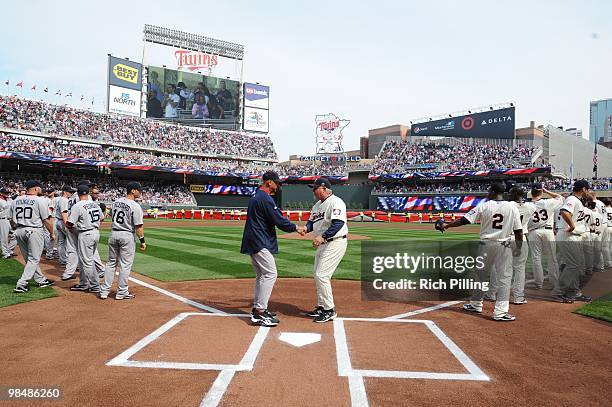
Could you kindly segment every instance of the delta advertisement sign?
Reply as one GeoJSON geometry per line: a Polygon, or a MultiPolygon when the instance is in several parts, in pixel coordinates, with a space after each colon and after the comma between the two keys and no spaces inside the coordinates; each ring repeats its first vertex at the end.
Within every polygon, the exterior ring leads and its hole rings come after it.
{"type": "Polygon", "coordinates": [[[257,108],[264,109],[269,109],[269,93],[270,89],[269,86],[262,85],[250,83],[244,83],[243,88],[244,102],[244,106],[257,108]]]}
{"type": "Polygon", "coordinates": [[[512,139],[515,135],[515,107],[493,110],[449,118],[440,119],[426,122],[411,124],[411,136],[465,137],[512,139]]]}

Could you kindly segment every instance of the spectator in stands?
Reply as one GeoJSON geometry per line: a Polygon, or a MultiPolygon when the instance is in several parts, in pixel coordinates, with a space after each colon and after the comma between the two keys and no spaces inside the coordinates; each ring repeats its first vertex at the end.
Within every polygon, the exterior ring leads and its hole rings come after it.
{"type": "Polygon", "coordinates": [[[207,119],[209,116],[209,112],[206,104],[204,92],[199,92],[196,101],[192,108],[192,117],[195,119],[207,119]]]}
{"type": "Polygon", "coordinates": [[[180,96],[176,94],[176,88],[174,84],[169,84],[166,89],[166,92],[162,103],[162,107],[165,111],[164,118],[178,118],[178,108],[180,101],[180,96]]]}
{"type": "Polygon", "coordinates": [[[210,93],[208,89],[203,82],[199,82],[201,83],[198,83],[194,92],[194,100],[197,101],[200,95],[203,95],[204,97],[205,104],[209,103],[208,102],[210,93]]]}
{"type": "Polygon", "coordinates": [[[227,89],[225,80],[220,80],[220,88],[217,92],[216,95],[218,103],[224,110],[228,111],[232,110],[232,102],[233,100],[231,92],[227,89]]]}
{"type": "Polygon", "coordinates": [[[222,107],[217,103],[216,97],[210,97],[207,106],[209,114],[209,118],[214,119],[224,119],[224,111],[222,107]]]}
{"type": "Polygon", "coordinates": [[[163,88],[159,81],[159,77],[158,72],[157,72],[153,70],[149,72],[148,83],[148,90],[154,90],[156,93],[156,98],[159,100],[160,104],[163,102],[163,88]]]}
{"type": "Polygon", "coordinates": [[[153,89],[148,91],[147,108],[147,117],[157,118],[161,118],[163,114],[161,103],[157,97],[157,91],[153,89]]]}
{"type": "Polygon", "coordinates": [[[181,109],[185,110],[187,107],[187,101],[192,99],[194,95],[190,93],[186,86],[184,82],[178,82],[176,89],[176,93],[179,97],[180,98],[178,108],[181,109]]]}

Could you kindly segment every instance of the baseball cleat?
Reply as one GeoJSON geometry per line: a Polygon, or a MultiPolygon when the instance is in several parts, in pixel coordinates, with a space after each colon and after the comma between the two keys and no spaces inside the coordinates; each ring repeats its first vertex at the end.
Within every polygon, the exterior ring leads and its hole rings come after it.
{"type": "Polygon", "coordinates": [[[574,299],[567,297],[563,295],[553,295],[552,298],[554,301],[564,303],[573,303],[574,301],[574,299]]]}
{"type": "Polygon", "coordinates": [[[26,287],[16,286],[14,290],[12,290],[16,293],[26,293],[30,290],[26,287]]]}
{"type": "Polygon", "coordinates": [[[337,315],[337,313],[334,308],[329,310],[322,310],[320,314],[313,319],[313,322],[318,323],[322,323],[327,322],[334,319],[337,315]]]}
{"type": "Polygon", "coordinates": [[[268,310],[264,310],[263,312],[260,312],[254,309],[253,308],[251,315],[251,321],[254,325],[258,325],[268,327],[272,327],[278,325],[279,321],[278,319],[270,314],[268,310]]]}
{"type": "Polygon", "coordinates": [[[592,298],[583,294],[574,298],[573,299],[574,301],[585,302],[591,302],[592,300],[592,298]]]}
{"type": "Polygon", "coordinates": [[[99,298],[103,300],[107,299],[108,297],[108,292],[105,292],[101,291],[99,295],[99,298]]]}
{"type": "Polygon", "coordinates": [[[507,321],[512,321],[516,320],[516,317],[513,315],[509,313],[505,313],[499,316],[495,316],[492,318],[496,321],[504,321],[509,322],[507,321]]]}
{"type": "Polygon", "coordinates": [[[304,315],[314,318],[318,316],[323,312],[324,308],[322,306],[318,306],[311,311],[306,312],[304,315]]]}
{"type": "Polygon", "coordinates": [[[80,291],[84,292],[88,290],[88,287],[83,285],[77,284],[71,287],[70,288],[71,291],[80,291]]]}
{"type": "Polygon", "coordinates": [[[62,275],[61,280],[63,281],[67,281],[72,279],[76,279],[77,278],[76,275],[73,275],[69,277],[63,277],[62,275]]]}
{"type": "Polygon", "coordinates": [[[91,287],[86,291],[89,293],[93,293],[97,294],[100,293],[100,289],[98,288],[91,288],[91,287]]]}
{"type": "Polygon", "coordinates": [[[130,293],[126,293],[126,294],[119,295],[121,294],[116,294],[115,299],[118,300],[127,300],[135,298],[135,295],[130,293]]]}
{"type": "Polygon", "coordinates": [[[482,309],[479,309],[473,306],[472,304],[468,303],[463,305],[463,308],[465,311],[477,313],[482,313],[482,309]]]}
{"type": "Polygon", "coordinates": [[[529,302],[525,299],[521,299],[523,300],[517,300],[510,302],[515,305],[521,305],[526,304],[529,302]]]}
{"type": "Polygon", "coordinates": [[[48,279],[41,283],[38,283],[38,287],[41,288],[47,287],[51,286],[55,284],[55,281],[48,279]]]}

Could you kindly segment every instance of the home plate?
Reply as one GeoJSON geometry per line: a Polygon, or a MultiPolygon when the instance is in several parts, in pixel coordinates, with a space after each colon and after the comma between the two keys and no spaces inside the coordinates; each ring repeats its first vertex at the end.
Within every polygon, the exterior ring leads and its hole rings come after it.
{"type": "Polygon", "coordinates": [[[283,341],[296,347],[300,347],[321,341],[321,334],[313,333],[308,333],[286,332],[282,332],[279,336],[279,340],[283,341]]]}

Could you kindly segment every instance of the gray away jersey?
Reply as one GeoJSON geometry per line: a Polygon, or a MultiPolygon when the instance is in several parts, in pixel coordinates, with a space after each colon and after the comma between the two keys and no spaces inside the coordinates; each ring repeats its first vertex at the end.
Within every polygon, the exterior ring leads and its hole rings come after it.
{"type": "Polygon", "coordinates": [[[100,223],[103,218],[103,214],[98,203],[91,201],[79,201],[72,207],[68,221],[68,222],[72,224],[80,231],[85,231],[100,227],[100,223]]]}
{"type": "Polygon", "coordinates": [[[125,198],[121,198],[112,204],[111,214],[112,216],[112,229],[116,231],[127,231],[133,233],[136,226],[139,226],[143,224],[143,211],[139,204],[133,200],[125,198]]]}
{"type": "Polygon", "coordinates": [[[20,226],[43,228],[43,220],[50,218],[47,200],[37,196],[31,195],[24,195],[16,198],[11,204],[9,212],[9,218],[13,220],[14,223],[20,226]]]}
{"type": "Polygon", "coordinates": [[[68,213],[69,209],[68,204],[68,200],[69,199],[62,196],[58,198],[58,199],[55,206],[54,214],[55,218],[59,220],[63,220],[62,215],[62,213],[68,213]]]}
{"type": "Polygon", "coordinates": [[[9,218],[9,213],[10,203],[5,200],[2,198],[0,198],[0,218],[9,218]]]}

